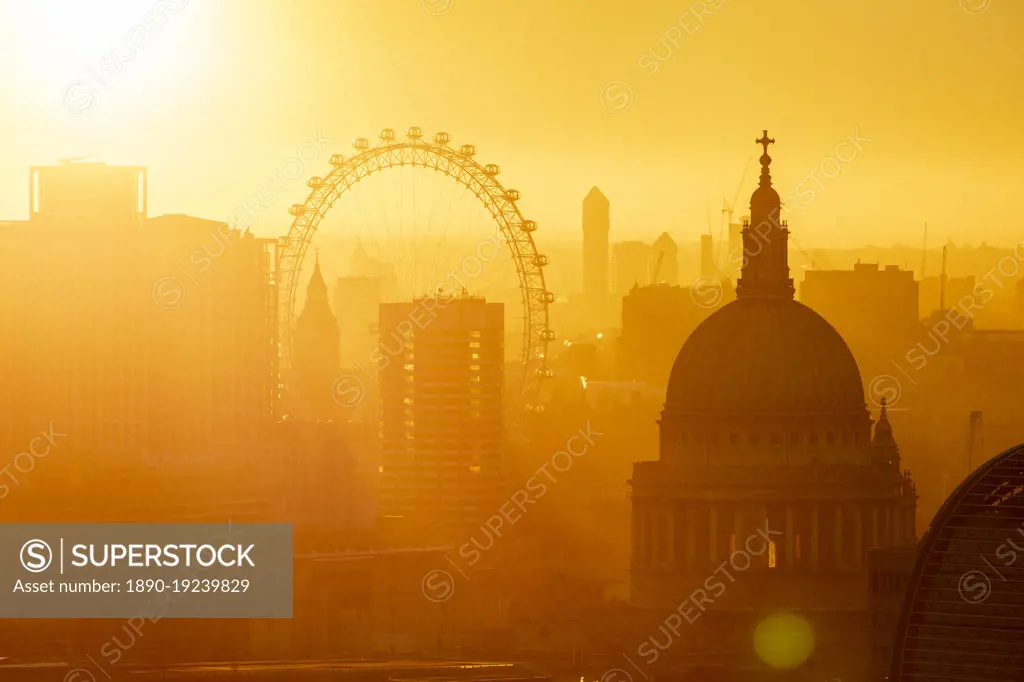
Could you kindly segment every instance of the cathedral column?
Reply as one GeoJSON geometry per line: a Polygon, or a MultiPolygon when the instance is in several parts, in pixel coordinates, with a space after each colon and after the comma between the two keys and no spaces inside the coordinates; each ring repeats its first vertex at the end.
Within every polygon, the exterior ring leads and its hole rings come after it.
{"type": "Polygon", "coordinates": [[[696,512],[698,503],[691,502],[687,505],[686,526],[687,558],[687,565],[693,567],[696,562],[696,512]]]}
{"type": "Polygon", "coordinates": [[[858,506],[854,510],[855,516],[854,559],[858,568],[864,566],[863,527],[863,511],[862,507],[858,506]]]}
{"type": "Polygon", "coordinates": [[[837,506],[835,518],[834,547],[834,562],[837,569],[843,567],[843,511],[841,506],[837,506]]]}
{"type": "Polygon", "coordinates": [[[884,547],[892,547],[892,510],[890,506],[886,505],[882,511],[882,531],[881,535],[884,542],[884,547]]]}
{"type": "Polygon", "coordinates": [[[794,565],[794,549],[795,541],[794,530],[793,511],[791,506],[787,505],[785,511],[785,535],[786,557],[786,564],[787,568],[794,565]]]}
{"type": "Polygon", "coordinates": [[[670,501],[667,512],[668,517],[666,526],[668,535],[667,539],[667,563],[670,568],[676,566],[675,555],[675,548],[676,506],[675,501],[670,501]]]}
{"type": "Polygon", "coordinates": [[[879,514],[877,506],[873,505],[871,511],[871,547],[879,547],[879,514]]]}
{"type": "Polygon", "coordinates": [[[647,556],[649,539],[648,535],[647,520],[648,515],[646,504],[642,504],[638,510],[639,524],[639,565],[646,568],[647,562],[647,556]]]}
{"type": "Polygon", "coordinates": [[[820,559],[819,552],[819,505],[814,503],[812,511],[811,551],[811,560],[813,568],[818,568],[820,559]]]}
{"type": "Polygon", "coordinates": [[[709,510],[709,526],[710,530],[709,555],[709,559],[712,565],[717,565],[717,539],[718,534],[717,511],[714,502],[711,502],[709,510]]]}
{"type": "Polygon", "coordinates": [[[744,510],[742,506],[738,504],[734,504],[733,511],[733,540],[730,544],[730,555],[741,547],[743,542],[744,510]]]}

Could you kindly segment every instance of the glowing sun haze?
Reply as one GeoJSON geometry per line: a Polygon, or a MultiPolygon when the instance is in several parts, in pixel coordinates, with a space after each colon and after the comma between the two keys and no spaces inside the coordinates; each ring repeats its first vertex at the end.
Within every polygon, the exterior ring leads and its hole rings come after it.
{"type": "MultiPolygon", "coordinates": [[[[925,221],[935,240],[1016,242],[1019,237],[1006,209],[1020,184],[1024,135],[1018,112],[1022,109],[1024,2],[927,0],[808,3],[798,0],[708,0],[700,17],[684,2],[621,3],[608,0],[521,0],[516,3],[324,0],[67,0],[1,0],[0,5],[0,88],[4,159],[0,166],[0,219],[23,219],[27,213],[27,167],[91,153],[98,160],[149,166],[151,213],[182,212],[221,220],[317,131],[333,139],[327,152],[349,153],[353,137],[374,138],[382,127],[449,131],[455,143],[474,143],[481,161],[500,164],[503,182],[522,191],[524,209],[542,224],[539,239],[578,235],[581,198],[595,184],[611,199],[613,239],[650,238],[665,230],[687,242],[706,230],[709,209],[716,226],[723,198],[732,199],[763,127],[775,137],[773,175],[782,196],[792,194],[817,169],[814,199],[786,216],[805,247],[918,242],[925,221]],[[838,166],[829,161],[843,141],[859,135],[868,142],[838,166]]],[[[254,228],[264,234],[283,234],[289,221],[286,206],[303,198],[307,188],[296,182],[254,228]]],[[[757,179],[752,166],[740,189],[740,212],[757,179]]]]}

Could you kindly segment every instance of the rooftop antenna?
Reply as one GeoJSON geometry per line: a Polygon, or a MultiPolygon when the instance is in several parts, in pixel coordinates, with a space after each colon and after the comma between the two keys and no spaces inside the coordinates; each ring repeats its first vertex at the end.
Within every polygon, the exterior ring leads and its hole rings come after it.
{"type": "Polygon", "coordinates": [[[940,301],[939,310],[944,310],[945,291],[947,266],[947,246],[944,245],[942,251],[942,263],[940,281],[940,301]]]}

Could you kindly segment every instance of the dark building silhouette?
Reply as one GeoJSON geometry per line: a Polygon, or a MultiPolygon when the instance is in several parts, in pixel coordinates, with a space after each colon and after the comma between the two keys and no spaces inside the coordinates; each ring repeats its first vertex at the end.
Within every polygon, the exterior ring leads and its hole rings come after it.
{"type": "Polygon", "coordinates": [[[327,287],[317,258],[313,273],[307,286],[307,293],[302,311],[296,319],[294,334],[293,382],[289,388],[292,408],[292,417],[314,421],[329,421],[338,414],[338,406],[332,388],[340,373],[340,356],[338,323],[330,306],[327,287]]]}
{"type": "Polygon", "coordinates": [[[751,219],[742,232],[747,256],[737,288],[737,300],[716,311],[691,334],[679,353],[671,373],[660,423],[660,455],[657,461],[635,463],[632,477],[633,533],[631,567],[631,601],[637,606],[666,611],[680,608],[688,620],[705,617],[693,639],[680,639],[664,656],[682,666],[699,665],[702,652],[706,663],[720,664],[724,655],[731,667],[767,670],[766,653],[757,656],[749,636],[771,614],[783,613],[813,632],[814,646],[786,666],[803,666],[801,674],[852,680],[867,674],[869,651],[866,549],[914,543],[916,494],[909,476],[901,471],[899,453],[884,408],[873,430],[856,362],[839,333],[815,312],[794,300],[787,258],[788,228],[780,218],[780,197],[771,185],[767,147],[772,141],[764,134],[760,184],[751,197],[751,219]],[[732,570],[734,577],[711,586],[715,571],[732,570]]]}
{"type": "Polygon", "coordinates": [[[908,584],[896,635],[889,679],[893,682],[1008,682],[1021,679],[1024,672],[1024,563],[1019,555],[1024,549],[1024,446],[1019,445],[988,461],[961,483],[940,509],[922,539],[908,584]]]}
{"type": "Polygon", "coordinates": [[[609,291],[609,278],[608,273],[609,257],[610,205],[608,200],[595,185],[583,200],[582,226],[583,234],[583,288],[591,323],[599,327],[606,321],[608,313],[609,291]]]}
{"type": "Polygon", "coordinates": [[[381,392],[381,511],[383,515],[408,517],[420,521],[436,521],[451,525],[480,523],[491,511],[499,475],[503,434],[504,339],[503,305],[465,294],[458,296],[423,297],[408,303],[387,303],[380,305],[380,348],[376,358],[381,392]]]}

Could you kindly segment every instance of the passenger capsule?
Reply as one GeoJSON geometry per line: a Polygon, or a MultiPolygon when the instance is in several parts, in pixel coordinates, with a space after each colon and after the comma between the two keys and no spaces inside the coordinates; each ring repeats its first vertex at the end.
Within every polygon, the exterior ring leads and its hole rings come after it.
{"type": "Polygon", "coordinates": [[[412,126],[406,129],[406,136],[410,139],[414,140],[418,140],[422,138],[423,134],[421,128],[417,126],[412,126]]]}
{"type": "Polygon", "coordinates": [[[353,140],[352,145],[354,148],[361,151],[369,148],[369,141],[365,138],[357,138],[353,140]]]}
{"type": "Polygon", "coordinates": [[[449,134],[445,132],[437,132],[433,138],[434,142],[441,145],[445,145],[449,143],[451,138],[449,134]]]}
{"type": "Polygon", "coordinates": [[[464,144],[459,148],[460,154],[468,157],[472,157],[476,154],[476,150],[474,145],[468,144],[464,144]]]}
{"type": "Polygon", "coordinates": [[[500,173],[500,167],[496,164],[487,164],[484,169],[486,175],[493,177],[500,173]]]}
{"type": "Polygon", "coordinates": [[[381,130],[379,136],[380,140],[384,142],[392,142],[395,138],[395,131],[389,128],[385,128],[381,130]]]}
{"type": "Polygon", "coordinates": [[[340,154],[333,154],[330,158],[329,162],[331,165],[336,167],[344,164],[345,160],[344,155],[340,154]]]}

